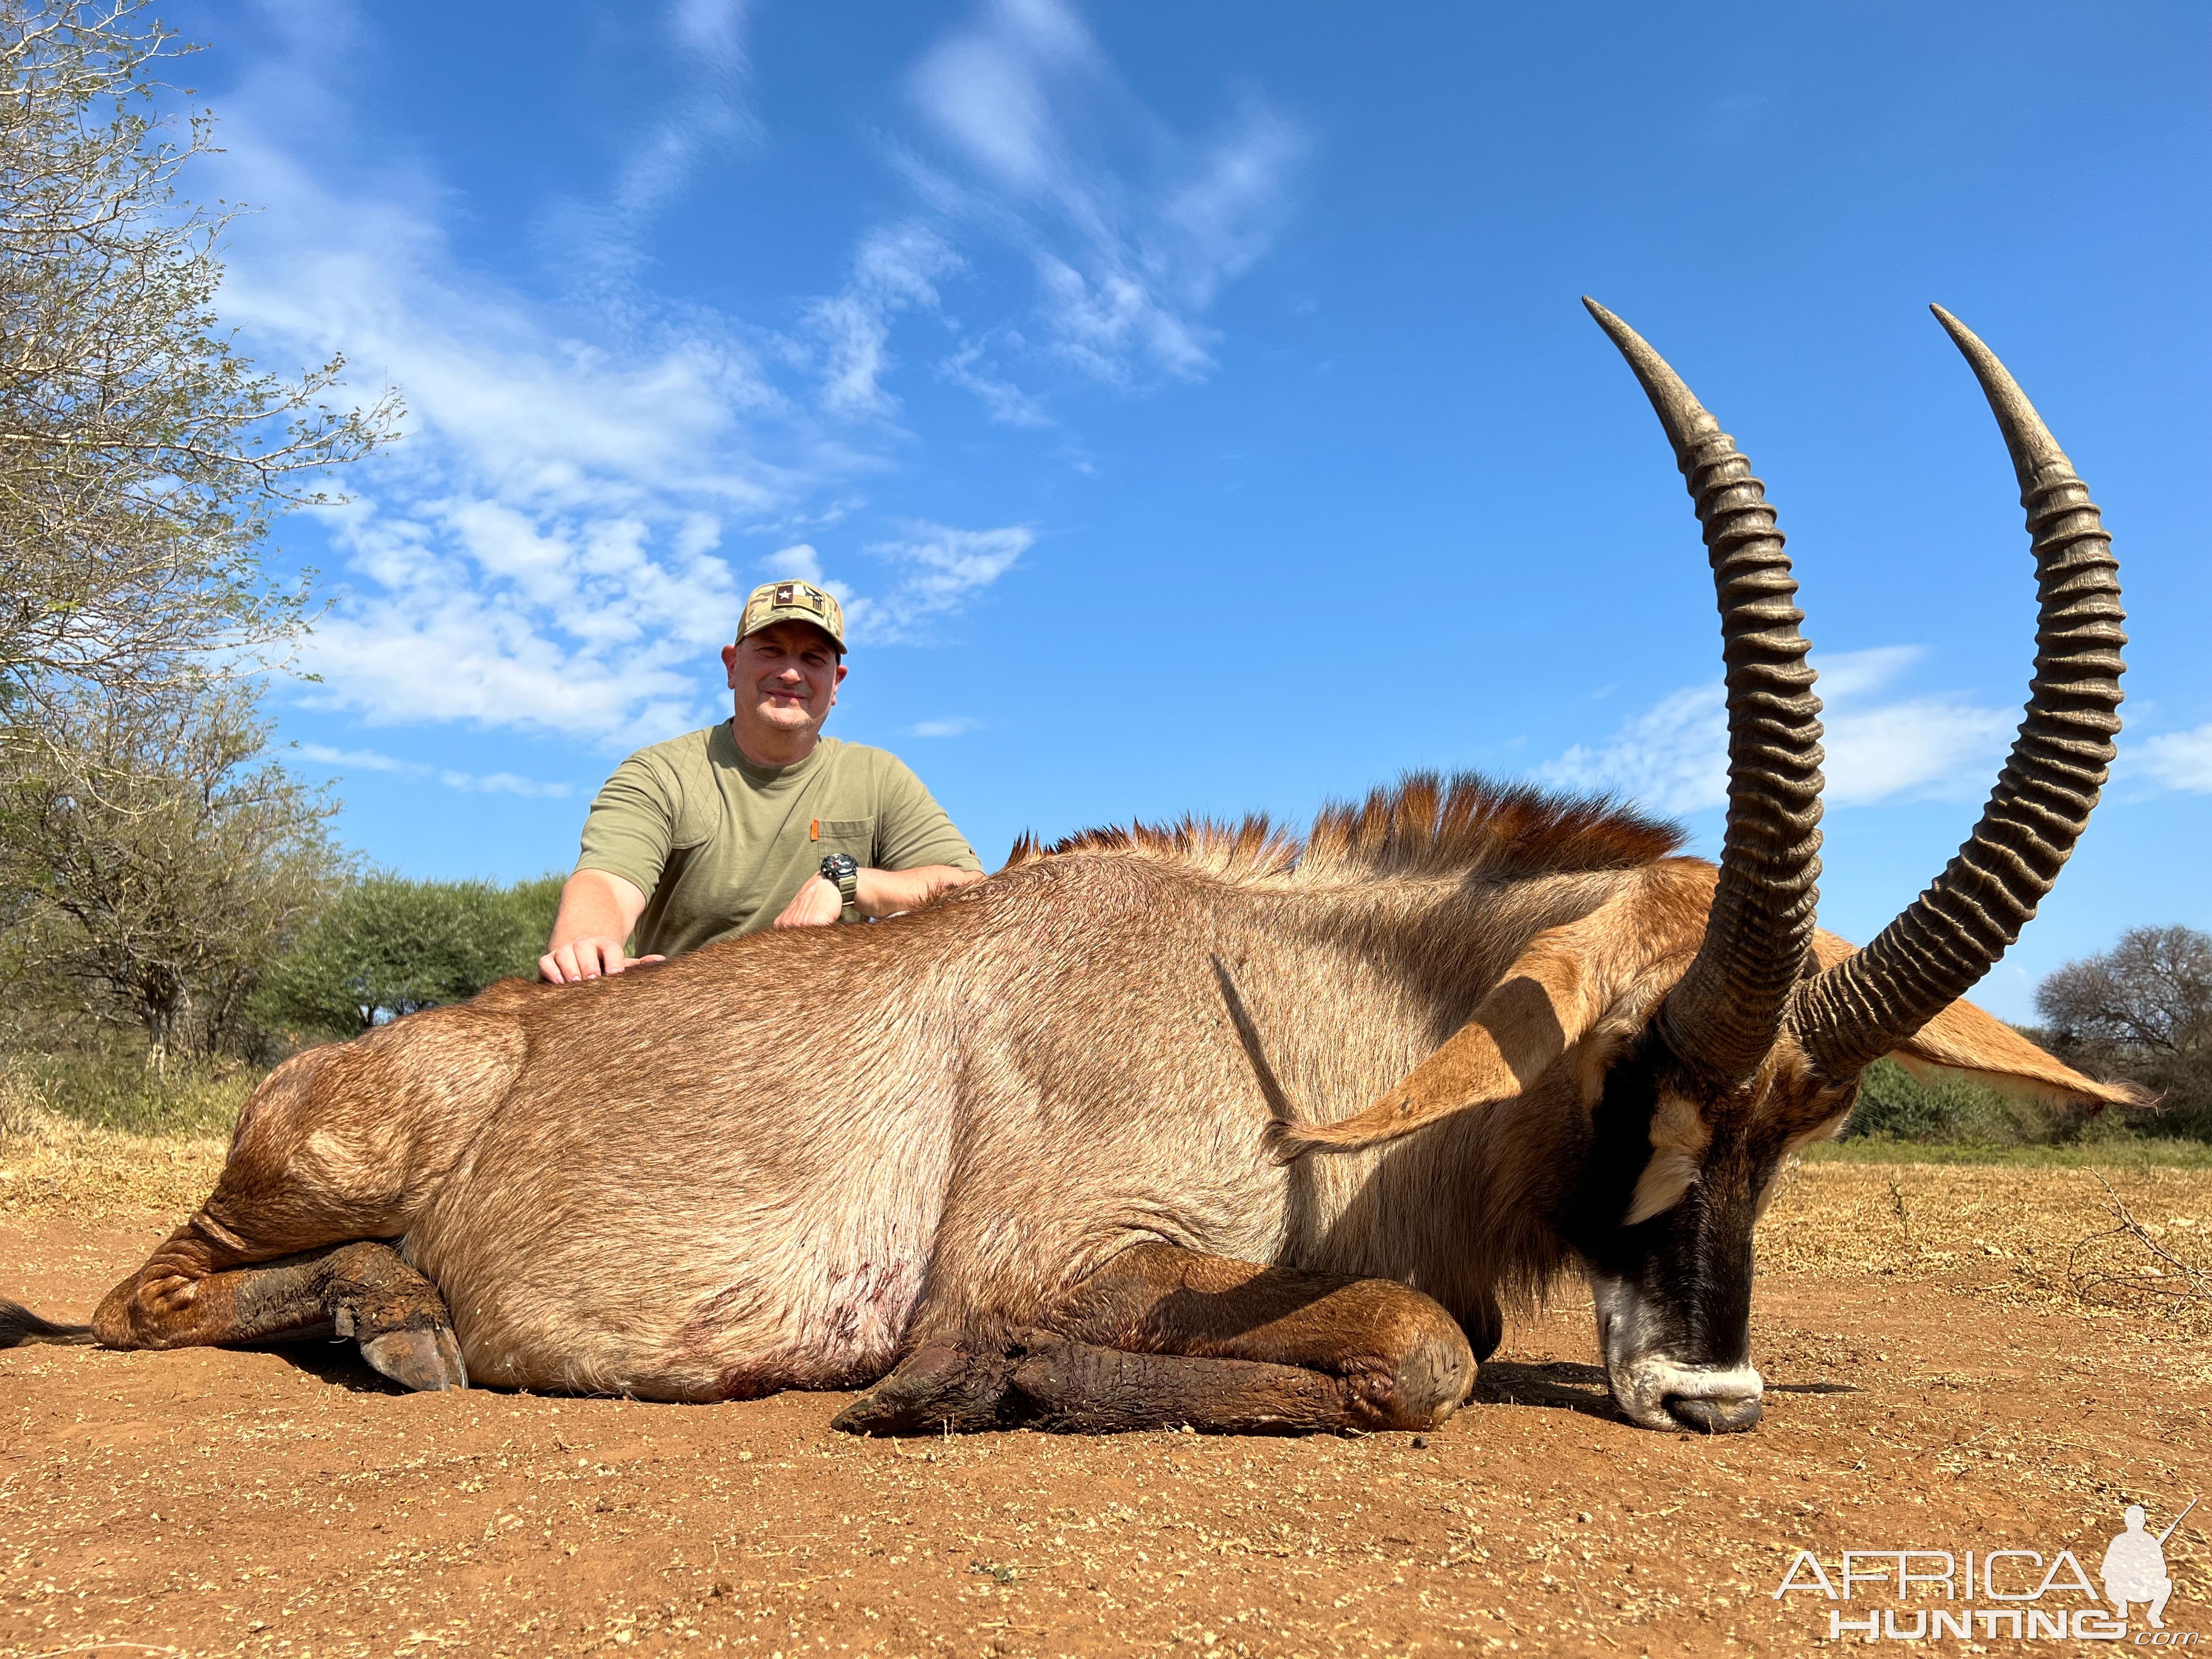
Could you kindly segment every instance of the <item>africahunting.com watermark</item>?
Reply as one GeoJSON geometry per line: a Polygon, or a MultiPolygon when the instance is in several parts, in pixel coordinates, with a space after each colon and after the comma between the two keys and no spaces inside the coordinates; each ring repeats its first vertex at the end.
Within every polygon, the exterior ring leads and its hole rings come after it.
{"type": "Polygon", "coordinates": [[[2164,1547],[2196,1504],[2195,1498],[2160,1532],[2149,1532],[2145,1508],[2130,1504],[2123,1514],[2124,1529],[2112,1538],[2100,1560],[2094,1583],[2071,1548],[2049,1554],[2029,1549],[1954,1552],[1928,1547],[1844,1550],[1832,1568],[1810,1550],[1799,1550],[1771,1595],[1780,1601],[1799,1594],[1826,1598],[1826,1637],[1869,1642],[2098,1640],[2158,1647],[2212,1647],[2197,1632],[2168,1628],[2165,1616],[2174,1587],[2165,1559],[2164,1547]]]}

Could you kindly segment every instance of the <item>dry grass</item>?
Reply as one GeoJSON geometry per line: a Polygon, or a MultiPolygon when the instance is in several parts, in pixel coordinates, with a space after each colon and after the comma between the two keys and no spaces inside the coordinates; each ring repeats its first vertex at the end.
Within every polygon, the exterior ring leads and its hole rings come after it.
{"type": "Polygon", "coordinates": [[[12,1220],[60,1215],[82,1221],[141,1220],[149,1210],[180,1217],[207,1195],[223,1163],[228,1141],[213,1138],[149,1137],[88,1127],[17,1101],[0,1100],[0,1217],[12,1220]]]}
{"type": "Polygon", "coordinates": [[[2106,1182],[2106,1201],[2114,1225],[2077,1243],[2069,1256],[2069,1282],[2076,1297],[2091,1305],[2157,1309],[2176,1316],[2203,1316],[2212,1306],[2212,1276],[2203,1265],[2203,1252],[2196,1218],[2169,1218],[2164,1237],[2137,1217],[2106,1182]],[[2186,1228],[2175,1228],[2176,1219],[2185,1219],[2186,1228]]]}
{"type": "Polygon", "coordinates": [[[1948,1282],[1979,1297],[2126,1318],[2153,1317],[2196,1334],[2212,1334],[2212,1302],[2178,1293],[2178,1274],[2201,1286],[2212,1250],[2212,1170],[2152,1166],[2118,1169],[1915,1164],[1819,1163],[1794,1167],[1758,1236],[1760,1270],[1823,1275],[1869,1274],[1948,1282]],[[2124,1206],[2136,1230],[2115,1224],[2114,1203],[2124,1206]]]}
{"type": "MultiPolygon", "coordinates": [[[[2094,1261],[2109,1281],[2203,1267],[2212,1170],[2087,1170],[1902,1164],[1810,1164],[1792,1172],[1760,1232],[1759,1356],[1775,1385],[1769,1423],[1744,1438],[1646,1434],[1598,1412],[1477,1403],[1436,1435],[1237,1440],[1167,1433],[1079,1441],[1026,1433],[903,1443],[854,1440],[827,1428],[841,1399],[796,1394],[700,1408],[506,1394],[389,1395],[339,1347],[122,1355],[78,1347],[0,1353],[0,1658],[125,1650],[323,1659],[454,1652],[586,1657],[869,1652],[1035,1659],[1061,1654],[1307,1655],[1398,1653],[1802,1655],[1819,1646],[1826,1607],[1770,1593],[1798,1548],[2081,1549],[2112,1534],[2125,1502],[2148,1501],[2158,1525],[2179,1510],[2212,1448],[2204,1344],[2153,1304],[2084,1303],[2068,1276],[2094,1261]]],[[[16,1110],[0,1130],[0,1291],[53,1312],[87,1305],[212,1182],[222,1144],[99,1132],[16,1110]]],[[[1527,1370],[1588,1370],[1592,1323],[1564,1294],[1551,1315],[1511,1329],[1505,1357],[1527,1370]]],[[[2191,1518],[2167,1547],[2184,1608],[2205,1606],[2203,1542],[2191,1518]]]]}
{"type": "Polygon", "coordinates": [[[198,1097],[216,1094],[210,1121],[192,1133],[139,1132],[144,1127],[127,1119],[119,1124],[56,1107],[82,1103],[57,1100],[52,1070],[12,1057],[0,1062],[0,1218],[60,1217],[79,1221],[143,1220],[150,1211],[163,1218],[188,1212],[210,1192],[227,1154],[228,1121],[252,1079],[225,1079],[212,1091],[197,1084],[191,1090],[195,1105],[204,1105],[198,1097]]]}

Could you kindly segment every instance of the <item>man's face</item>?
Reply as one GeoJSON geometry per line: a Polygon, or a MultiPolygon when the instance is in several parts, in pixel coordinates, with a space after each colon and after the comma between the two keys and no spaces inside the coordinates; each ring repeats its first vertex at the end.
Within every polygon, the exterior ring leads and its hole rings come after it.
{"type": "Polygon", "coordinates": [[[730,687],[736,694],[736,714],[741,725],[790,732],[818,728],[835,703],[836,690],[847,672],[826,633],[806,623],[786,621],[757,630],[722,651],[730,687]]]}

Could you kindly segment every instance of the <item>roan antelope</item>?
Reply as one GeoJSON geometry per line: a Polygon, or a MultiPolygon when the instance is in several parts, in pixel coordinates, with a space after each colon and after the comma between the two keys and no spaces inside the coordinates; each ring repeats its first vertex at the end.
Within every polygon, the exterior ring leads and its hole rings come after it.
{"type": "Polygon", "coordinates": [[[625,976],[557,988],[514,981],[287,1061],[246,1107],[215,1193],[80,1328],[0,1303],[0,1341],[76,1340],[141,1349],[331,1334],[354,1339],[378,1370],[418,1389],[477,1382],[695,1401],[873,1385],[837,1421],[878,1433],[1014,1425],[1093,1431],[1183,1424],[1220,1431],[1429,1427],[1462,1403],[1510,1306],[1577,1265],[1594,1286],[1604,1358],[1620,1407],[1640,1425],[1731,1431],[1758,1420],[1762,1385],[1747,1352],[1753,1221],[1792,1149],[1840,1131],[1868,1063],[1887,1054],[2069,1103],[2140,1103],[2136,1091],[2079,1075],[1960,999],[2016,938],[2085,827],[2112,753],[2124,633],[2113,557],[2084,487],[2005,370],[1972,333],[1937,311],[1982,383],[2019,472],[2041,592],[2037,671],[2021,733],[1979,823],[1949,867],[1864,951],[1815,931],[1820,708],[1775,516],[1734,444],[1639,337],[1591,304],[1655,404],[1694,498],[1717,585],[1727,667],[1730,799],[1721,865],[1675,855],[1676,831],[1607,803],[1421,775],[1319,818],[1303,844],[1263,823],[1085,834],[1044,852],[1025,842],[996,877],[884,926],[757,933],[625,976]]]}

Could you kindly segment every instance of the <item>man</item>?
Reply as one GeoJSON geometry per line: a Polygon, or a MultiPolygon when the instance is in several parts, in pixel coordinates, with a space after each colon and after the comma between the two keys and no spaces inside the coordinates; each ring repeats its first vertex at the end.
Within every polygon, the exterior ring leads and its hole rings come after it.
{"type": "Polygon", "coordinates": [[[596,978],[749,931],[872,919],[915,908],[945,890],[982,878],[975,854],[915,775],[888,752],[819,736],[847,672],[842,608],[834,597],[804,581],[765,584],[749,596],[735,642],[721,650],[735,703],[732,720],[638,751],[617,768],[591,805],[576,869],[565,884],[540,976],[556,984],[596,978]]]}

